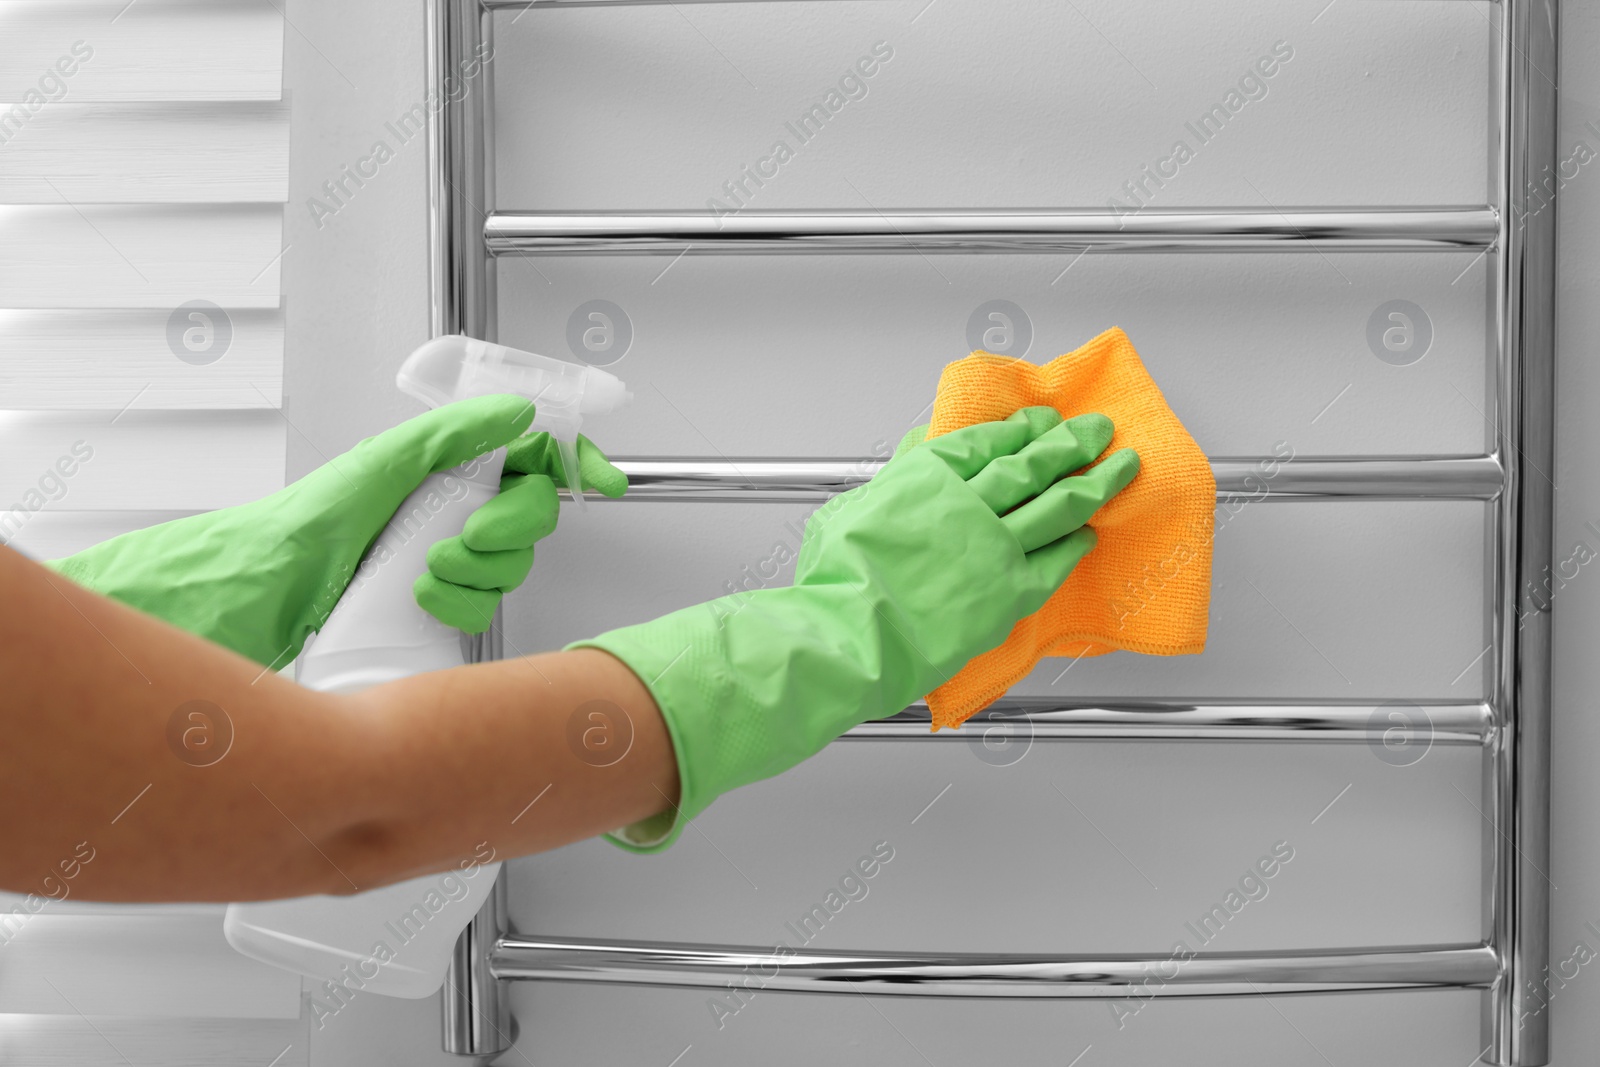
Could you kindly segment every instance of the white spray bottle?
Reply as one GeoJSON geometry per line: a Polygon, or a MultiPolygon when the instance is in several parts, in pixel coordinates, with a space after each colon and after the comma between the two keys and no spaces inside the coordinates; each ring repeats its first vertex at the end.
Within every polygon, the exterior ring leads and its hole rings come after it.
{"type": "MultiPolygon", "coordinates": [[[[229,904],[223,925],[227,941],[242,954],[315,978],[396,997],[419,998],[432,995],[442,985],[454,944],[491,890],[500,869],[491,849],[480,847],[480,856],[447,871],[348,896],[317,895],[284,900],[229,904]]],[[[497,493],[505,456],[503,447],[449,471],[433,474],[407,498],[369,550],[325,625],[302,652],[296,680],[312,689],[348,693],[415,674],[457,666],[467,661],[462,633],[425,613],[413,599],[412,584],[426,569],[426,553],[433,543],[460,534],[469,515],[497,493]]],[[[568,487],[580,485],[575,441],[583,416],[613,411],[632,398],[621,381],[603,371],[460,336],[442,336],[423,345],[407,358],[396,377],[399,389],[433,407],[474,396],[509,393],[526,396],[537,408],[532,430],[549,431],[558,446],[568,487]]],[[[582,508],[582,492],[572,492],[573,504],[582,508]]]]}

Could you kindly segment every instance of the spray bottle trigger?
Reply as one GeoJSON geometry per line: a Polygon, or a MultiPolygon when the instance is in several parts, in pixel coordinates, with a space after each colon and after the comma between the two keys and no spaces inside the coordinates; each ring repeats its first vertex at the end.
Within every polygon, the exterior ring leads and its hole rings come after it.
{"type": "Polygon", "coordinates": [[[586,506],[583,494],[581,475],[575,437],[572,441],[562,437],[555,437],[564,472],[566,483],[572,498],[574,508],[582,512],[586,506]]]}

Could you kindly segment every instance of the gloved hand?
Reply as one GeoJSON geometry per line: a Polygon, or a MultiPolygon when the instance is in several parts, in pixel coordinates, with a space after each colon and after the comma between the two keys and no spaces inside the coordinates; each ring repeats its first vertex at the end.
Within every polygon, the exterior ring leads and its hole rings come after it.
{"type": "MultiPolygon", "coordinates": [[[[363,555],[403,501],[429,474],[451,468],[510,442],[501,493],[474,512],[460,537],[441,542],[429,556],[430,574],[419,576],[415,589],[418,603],[448,624],[484,630],[501,594],[521,582],[532,563],[532,544],[554,528],[558,506],[554,485],[565,485],[557,452],[546,433],[520,438],[535,416],[534,406],[519,396],[500,395],[463,400],[428,412],[370,438],[296,482],[258,501],[133,531],[47,565],[80,584],[213,641],[275,670],[290,662],[333,609],[363,555]]],[[[626,490],[626,478],[586,439],[579,437],[581,481],[613,498],[626,490]]]]}
{"type": "MultiPolygon", "coordinates": [[[[437,542],[427,551],[428,571],[417,578],[413,588],[417,603],[442,622],[472,634],[487,630],[502,595],[517,587],[526,577],[534,560],[534,544],[555,530],[559,509],[556,488],[567,488],[565,473],[555,440],[548,433],[540,432],[516,439],[509,444],[499,494],[478,508],[468,519],[461,535],[437,542]]],[[[616,499],[627,490],[627,479],[588,438],[579,433],[577,447],[581,484],[616,499]]]]}
{"type": "Polygon", "coordinates": [[[1089,413],[1064,422],[1053,408],[1036,407],[924,441],[921,427],[869,483],[833,499],[808,520],[792,586],[736,594],[567,646],[600,648],[624,662],[651,691],[668,726],[678,766],[681,796],[676,809],[609,834],[614,843],[638,851],[658,851],[675,840],[685,824],[724,791],[789,769],[853,726],[897,712],[952,677],[968,660],[1002,643],[1018,621],[1041,608],[1096,542],[1088,518],[1136,476],[1138,455],[1126,448],[1078,475],[1105,450],[1114,432],[1110,419],[1089,413]]]}

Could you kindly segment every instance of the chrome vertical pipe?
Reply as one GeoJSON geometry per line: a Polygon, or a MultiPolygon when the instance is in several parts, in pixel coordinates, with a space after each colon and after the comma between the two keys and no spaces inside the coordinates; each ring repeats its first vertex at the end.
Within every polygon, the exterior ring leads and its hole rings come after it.
{"type": "MultiPolygon", "coordinates": [[[[461,334],[487,340],[496,340],[495,266],[484,247],[481,230],[493,203],[492,95],[493,91],[493,14],[477,0],[426,0],[427,43],[426,107],[428,112],[430,335],[461,334]]],[[[470,662],[500,659],[504,651],[498,611],[489,632],[464,638],[470,662]]]]}
{"type": "Polygon", "coordinates": [[[1496,837],[1490,914],[1492,942],[1501,960],[1502,979],[1489,997],[1489,1061],[1513,1067],[1537,1067],[1549,1061],[1549,1022],[1544,982],[1548,972],[1550,837],[1550,605],[1546,596],[1523,596],[1524,589],[1542,589],[1553,559],[1554,278],[1556,225],[1553,180],[1555,164],[1558,0],[1507,0],[1497,8],[1498,169],[1492,190],[1503,219],[1494,295],[1499,355],[1496,404],[1497,450],[1502,457],[1508,483],[1498,507],[1494,697],[1504,716],[1494,763],[1496,837]]]}
{"type": "Polygon", "coordinates": [[[481,909],[456,942],[442,993],[442,1035],[444,1052],[490,1060],[510,1048],[514,1041],[514,1022],[508,1009],[505,985],[491,971],[490,960],[496,945],[506,932],[506,888],[503,876],[497,882],[481,909]]]}
{"type": "MultiPolygon", "coordinates": [[[[426,0],[426,102],[428,117],[430,335],[457,334],[495,340],[494,268],[482,243],[483,222],[493,203],[491,105],[493,57],[492,13],[477,0],[426,0]]],[[[456,943],[442,992],[442,1045],[445,1052],[488,1060],[510,1048],[512,1023],[502,986],[488,970],[489,951],[505,930],[503,878],[456,943]]],[[[468,661],[481,662],[502,657],[499,612],[486,634],[463,637],[468,661]]]]}
{"type": "Polygon", "coordinates": [[[426,102],[428,113],[430,312],[431,335],[458,333],[490,340],[493,327],[492,272],[482,239],[483,225],[491,206],[492,192],[488,89],[493,68],[490,14],[477,0],[427,0],[427,53],[426,102]]]}

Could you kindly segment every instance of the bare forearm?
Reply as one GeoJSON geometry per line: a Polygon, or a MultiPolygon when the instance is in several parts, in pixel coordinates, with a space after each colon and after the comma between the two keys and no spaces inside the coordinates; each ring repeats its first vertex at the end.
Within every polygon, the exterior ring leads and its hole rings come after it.
{"type": "Polygon", "coordinates": [[[423,675],[372,689],[354,699],[362,716],[387,738],[378,760],[380,780],[373,790],[378,867],[414,875],[493,849],[496,859],[545,850],[608,831],[665,810],[678,798],[677,770],[669,734],[649,691],[622,662],[599,650],[543,654],[423,675]]]}
{"type": "Polygon", "coordinates": [[[3,714],[8,740],[0,749],[0,797],[16,815],[0,855],[0,886],[13,891],[106,900],[237,900],[365,889],[493,851],[497,859],[553,847],[660,812],[676,797],[676,769],[665,727],[647,691],[621,663],[600,652],[559,653],[420,676],[349,698],[311,692],[264,671],[250,661],[75,585],[10,551],[0,548],[0,588],[8,609],[0,619],[0,660],[8,686],[3,714]],[[631,731],[631,747],[617,760],[605,730],[631,731]],[[587,717],[598,710],[611,714],[610,725],[587,717]]]}

